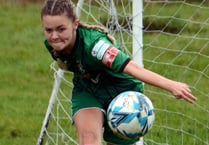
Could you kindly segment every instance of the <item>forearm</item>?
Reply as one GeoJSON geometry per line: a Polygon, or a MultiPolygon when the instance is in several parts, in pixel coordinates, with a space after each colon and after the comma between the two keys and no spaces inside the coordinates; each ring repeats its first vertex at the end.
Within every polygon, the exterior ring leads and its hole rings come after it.
{"type": "Polygon", "coordinates": [[[183,99],[191,103],[194,103],[197,99],[196,97],[192,95],[191,91],[188,86],[188,85],[183,83],[174,81],[166,78],[162,76],[148,70],[141,67],[134,62],[132,61],[130,61],[124,69],[124,73],[126,73],[136,78],[137,79],[142,81],[148,84],[161,88],[170,92],[178,99],[183,99]]]}
{"type": "Polygon", "coordinates": [[[173,81],[164,77],[160,75],[143,68],[137,65],[135,62],[131,61],[130,61],[128,65],[125,67],[124,72],[125,73],[126,73],[134,77],[139,80],[143,81],[144,83],[164,89],[171,92],[172,85],[173,81]]]}

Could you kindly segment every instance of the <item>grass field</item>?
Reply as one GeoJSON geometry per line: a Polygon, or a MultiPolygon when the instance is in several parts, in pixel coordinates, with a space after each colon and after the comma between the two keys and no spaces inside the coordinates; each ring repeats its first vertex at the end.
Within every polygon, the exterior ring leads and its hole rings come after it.
{"type": "Polygon", "coordinates": [[[16,5],[7,5],[1,4],[0,9],[0,43],[1,41],[0,50],[0,96],[1,100],[0,107],[0,145],[24,145],[35,144],[37,140],[45,113],[51,91],[53,79],[52,80],[48,65],[51,63],[51,59],[48,54],[42,43],[44,39],[42,29],[40,18],[40,5],[30,5],[23,7],[16,5]]]}
{"type": "MultiPolygon", "coordinates": [[[[44,39],[40,18],[40,13],[41,5],[37,4],[30,5],[4,4],[1,3],[0,8],[0,43],[1,41],[0,50],[0,96],[1,100],[0,105],[0,145],[29,145],[36,144],[48,104],[48,101],[50,96],[53,83],[52,73],[49,68],[52,61],[47,51],[42,43],[44,39]]],[[[186,82],[190,82],[194,87],[196,82],[192,82],[197,76],[190,74],[189,78],[182,78],[181,74],[173,69],[173,73],[162,71],[165,69],[172,69],[170,68],[161,67],[159,65],[153,68],[149,61],[145,61],[145,66],[150,68],[171,78],[175,78],[178,80],[182,80],[186,82]]],[[[197,90],[194,90],[195,95],[200,95],[199,104],[203,106],[203,108],[208,108],[208,81],[206,77],[201,82],[199,87],[204,94],[201,96],[197,90]]],[[[180,110],[184,111],[192,116],[195,113],[200,116],[199,118],[203,119],[203,122],[207,122],[209,116],[201,116],[201,112],[206,110],[197,110],[193,112],[187,112],[184,110],[191,110],[193,106],[187,105],[183,105],[182,102],[176,102],[175,107],[180,110]]],[[[192,65],[192,68],[197,68],[198,71],[204,71],[208,64],[208,56],[207,59],[202,59],[202,61],[198,61],[192,65]]],[[[153,101],[156,105],[156,107],[160,107],[164,106],[164,101],[169,102],[173,101],[173,98],[169,98],[160,100],[158,98],[152,97],[153,101]]],[[[157,131],[154,130],[149,136],[157,139],[161,139],[164,130],[162,128],[157,131]]],[[[148,60],[154,57],[158,50],[153,51],[146,47],[145,48],[145,56],[148,60]]],[[[200,130],[197,129],[196,132],[208,140],[208,134],[204,133],[208,131],[208,127],[200,130]]],[[[169,120],[164,120],[162,111],[162,116],[157,115],[158,124],[166,124],[169,120]]],[[[187,58],[183,57],[181,62],[175,62],[182,65],[195,56],[188,56],[187,58]]],[[[176,124],[183,119],[176,114],[172,114],[171,118],[176,118],[176,116],[180,117],[171,123],[176,124]]],[[[166,47],[167,38],[160,38],[163,40],[152,45],[164,44],[166,47]]],[[[208,27],[201,35],[208,35],[209,29],[208,27]]],[[[145,35],[145,41],[152,41],[151,37],[145,35]]],[[[209,49],[205,49],[204,53],[207,57],[209,54],[209,49]]],[[[164,58],[167,62],[171,55],[167,54],[164,58]]],[[[158,92],[160,89],[149,87],[149,89],[158,92]]],[[[198,44],[196,44],[191,48],[193,52],[198,44]]],[[[184,126],[190,126],[190,120],[189,123],[185,122],[184,126]]],[[[207,11],[203,17],[199,17],[199,19],[204,18],[208,14],[207,11]]],[[[171,105],[166,107],[168,109],[174,107],[171,105]]],[[[191,135],[195,130],[190,129],[191,135]]],[[[204,72],[208,75],[208,69],[204,72]]],[[[150,96],[154,96],[151,92],[150,96]]],[[[198,128],[198,123],[195,127],[198,128]]]]}

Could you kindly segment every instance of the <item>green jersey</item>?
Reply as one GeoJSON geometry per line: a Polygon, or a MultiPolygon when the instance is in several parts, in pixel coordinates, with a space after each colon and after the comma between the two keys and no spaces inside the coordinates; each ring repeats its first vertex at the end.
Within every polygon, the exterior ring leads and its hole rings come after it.
{"type": "Polygon", "coordinates": [[[99,99],[105,100],[109,103],[116,95],[124,91],[131,90],[136,90],[143,93],[143,86],[141,82],[130,76],[121,72],[130,60],[129,56],[124,53],[119,45],[114,45],[108,38],[106,34],[100,31],[94,29],[90,29],[79,27],[77,31],[77,36],[75,46],[72,51],[71,55],[67,56],[58,55],[58,56],[53,55],[53,48],[49,45],[47,41],[45,41],[45,45],[51,54],[54,59],[60,58],[67,66],[68,70],[74,73],[73,83],[74,85],[73,94],[76,94],[78,92],[87,91],[94,96],[99,99]]]}

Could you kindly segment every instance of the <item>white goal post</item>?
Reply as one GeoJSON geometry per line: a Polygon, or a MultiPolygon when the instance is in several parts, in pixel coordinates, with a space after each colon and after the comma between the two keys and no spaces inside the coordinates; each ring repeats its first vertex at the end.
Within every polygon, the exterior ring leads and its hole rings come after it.
{"type": "MultiPolygon", "coordinates": [[[[110,33],[114,36],[125,52],[129,55],[138,63],[146,68],[169,78],[187,83],[193,91],[194,95],[198,97],[198,101],[193,105],[181,100],[177,100],[168,92],[145,84],[145,93],[151,100],[155,108],[156,118],[153,128],[138,144],[151,145],[208,145],[209,143],[209,58],[209,0],[203,0],[135,0],[73,0],[77,5],[77,12],[81,20],[88,23],[107,27],[110,33]]],[[[54,85],[46,114],[38,140],[36,145],[78,145],[75,128],[72,124],[71,111],[71,92],[73,85],[71,81],[73,74],[59,69],[54,61],[50,66],[54,73],[54,85]]]]}

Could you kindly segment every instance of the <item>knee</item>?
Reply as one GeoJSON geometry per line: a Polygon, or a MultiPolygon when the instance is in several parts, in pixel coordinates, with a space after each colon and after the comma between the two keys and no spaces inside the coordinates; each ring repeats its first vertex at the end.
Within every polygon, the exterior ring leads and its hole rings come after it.
{"type": "Polygon", "coordinates": [[[89,131],[85,131],[81,133],[81,138],[84,139],[90,139],[94,140],[98,138],[96,133],[89,131]]]}
{"type": "Polygon", "coordinates": [[[79,136],[80,143],[83,145],[89,144],[90,145],[101,145],[101,136],[95,132],[91,131],[84,131],[80,133],[79,136]]]}

